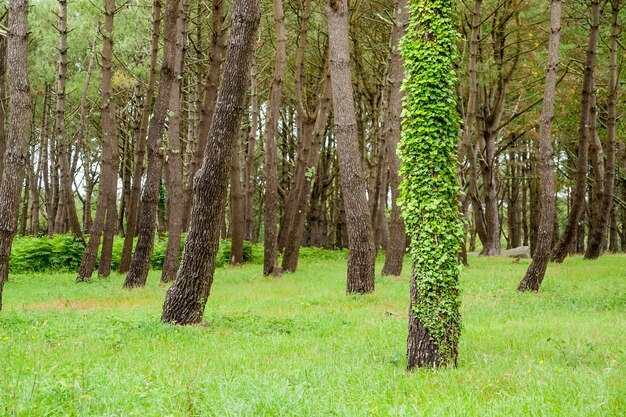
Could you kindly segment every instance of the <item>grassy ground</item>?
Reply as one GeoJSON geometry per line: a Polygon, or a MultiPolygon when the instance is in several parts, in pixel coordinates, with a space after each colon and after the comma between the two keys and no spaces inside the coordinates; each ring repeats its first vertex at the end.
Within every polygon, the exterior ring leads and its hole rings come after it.
{"type": "Polygon", "coordinates": [[[408,291],[408,274],[399,279],[377,278],[375,294],[357,297],[345,295],[345,261],[334,259],[302,261],[300,272],[277,279],[261,277],[259,265],[218,270],[205,315],[210,327],[176,328],[158,322],[165,289],[156,286],[159,274],[151,272],[148,289],[122,291],[122,276],[76,285],[71,274],[13,276],[5,288],[5,311],[0,313],[0,415],[35,416],[325,416],[329,415],[352,416],[626,416],[626,256],[608,256],[591,263],[575,257],[558,266],[552,265],[540,294],[519,294],[514,291],[529,261],[514,264],[508,259],[471,259],[472,265],[462,275],[464,331],[461,342],[459,367],[452,370],[405,372],[408,291]]]}

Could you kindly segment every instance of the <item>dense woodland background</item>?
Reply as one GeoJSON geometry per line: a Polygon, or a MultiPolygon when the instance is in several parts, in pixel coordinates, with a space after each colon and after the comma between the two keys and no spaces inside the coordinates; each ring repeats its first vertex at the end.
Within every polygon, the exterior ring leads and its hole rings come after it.
{"type": "MultiPolygon", "coordinates": [[[[167,22],[167,4],[162,1],[107,1],[102,4],[85,0],[31,1],[29,23],[31,31],[28,56],[33,105],[27,167],[19,209],[18,234],[38,236],[71,233],[81,240],[95,229],[104,236],[99,274],[108,276],[114,235],[126,237],[119,270],[130,270],[133,237],[150,227],[140,221],[139,211],[154,209],[158,239],[170,238],[163,266],[163,281],[175,279],[183,236],[188,227],[192,180],[200,166],[228,42],[231,3],[225,0],[181,0],[178,22],[167,22]],[[165,83],[171,87],[166,104],[159,107],[157,93],[165,83]],[[111,81],[103,84],[103,72],[109,71],[111,81]]],[[[299,245],[338,248],[348,247],[345,190],[341,190],[329,75],[329,40],[325,1],[308,0],[261,2],[262,14],[244,117],[230,171],[229,203],[219,227],[222,239],[232,239],[231,263],[243,262],[243,240],[258,242],[275,231],[283,270],[296,270],[299,245]]],[[[534,252],[542,205],[538,161],[539,121],[543,96],[550,14],[547,2],[512,0],[458,2],[458,108],[466,128],[459,138],[459,178],[463,193],[459,200],[467,222],[466,251],[498,256],[503,249],[527,246],[534,252]]],[[[593,255],[589,237],[598,231],[600,251],[626,251],[626,166],[623,79],[626,10],[619,1],[568,1],[563,6],[559,73],[552,133],[556,180],[553,245],[557,243],[570,219],[572,235],[566,246],[566,252],[593,255]],[[581,101],[590,101],[588,158],[579,164],[581,101]],[[595,56],[590,91],[583,92],[583,78],[591,44],[595,56]],[[584,196],[574,197],[578,174],[584,170],[584,196]],[[617,40],[616,63],[611,67],[611,33],[617,40]],[[597,47],[588,42],[595,26],[598,36],[597,47]],[[580,220],[570,214],[582,205],[580,220]],[[611,88],[611,73],[619,81],[611,88]]],[[[350,52],[358,144],[356,163],[362,167],[375,247],[387,251],[386,273],[398,276],[406,242],[397,204],[398,176],[399,107],[394,105],[402,78],[396,46],[406,17],[396,11],[406,0],[350,1],[350,52]]],[[[0,153],[6,140],[7,101],[5,43],[0,43],[1,110],[0,153]]],[[[91,268],[82,266],[80,274],[86,280],[95,264],[96,245],[89,245],[86,253],[94,253],[91,268]]],[[[152,245],[141,249],[141,256],[149,260],[152,245]]],[[[142,285],[140,280],[126,279],[129,286],[142,285]]]]}

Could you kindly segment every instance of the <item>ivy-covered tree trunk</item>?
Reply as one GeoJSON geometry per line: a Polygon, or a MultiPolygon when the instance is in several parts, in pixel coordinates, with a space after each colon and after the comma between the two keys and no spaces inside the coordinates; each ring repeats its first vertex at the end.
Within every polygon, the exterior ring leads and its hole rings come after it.
{"type": "Polygon", "coordinates": [[[456,76],[453,68],[457,54],[455,46],[456,35],[452,0],[411,0],[409,6],[410,18],[407,33],[402,42],[402,52],[405,64],[403,133],[400,146],[401,206],[407,232],[411,239],[410,250],[413,266],[407,349],[407,368],[451,366],[456,364],[461,328],[459,286],[460,259],[459,255],[464,234],[458,205],[457,152],[459,117],[456,108],[456,76]]]}

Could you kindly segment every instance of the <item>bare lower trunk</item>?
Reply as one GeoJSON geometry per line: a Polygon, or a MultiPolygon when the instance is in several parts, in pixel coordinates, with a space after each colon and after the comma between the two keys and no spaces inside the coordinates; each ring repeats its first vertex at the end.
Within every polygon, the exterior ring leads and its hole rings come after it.
{"type": "Polygon", "coordinates": [[[372,226],[366,196],[366,185],[362,170],[358,146],[357,129],[352,85],[349,46],[349,12],[347,0],[333,1],[327,7],[330,63],[334,116],[334,130],[337,140],[337,150],[340,163],[339,170],[342,194],[345,203],[349,248],[347,279],[347,293],[366,293],[374,291],[374,247],[372,226]]]}
{"type": "Polygon", "coordinates": [[[160,191],[163,157],[161,149],[166,120],[175,73],[177,22],[180,0],[169,0],[166,6],[163,34],[164,40],[164,52],[157,94],[154,109],[154,114],[149,126],[147,140],[147,162],[146,179],[142,193],[138,223],[138,239],[130,269],[124,283],[124,288],[143,287],[146,283],[152,251],[154,243],[156,214],[161,195],[160,191]]]}
{"type": "Polygon", "coordinates": [[[125,273],[129,270],[132,257],[133,244],[137,226],[139,202],[146,149],[146,136],[152,101],[156,81],[157,71],[157,60],[159,45],[159,36],[161,17],[161,0],[153,0],[152,15],[152,25],[151,48],[149,75],[143,105],[139,127],[135,136],[133,176],[127,215],[126,233],[118,272],[125,273]]]}
{"type": "Polygon", "coordinates": [[[594,71],[600,21],[601,7],[599,0],[591,0],[591,28],[589,34],[589,40],[584,69],[579,129],[578,156],[577,165],[576,184],[573,193],[572,204],[565,228],[558,243],[552,251],[552,260],[558,263],[563,262],[567,254],[574,235],[574,231],[583,215],[587,183],[588,148],[589,140],[589,134],[588,130],[594,82],[594,71]]]}
{"type": "Polygon", "coordinates": [[[215,261],[219,243],[219,227],[215,227],[223,216],[228,183],[228,174],[234,147],[242,116],[248,84],[251,59],[254,49],[256,33],[260,17],[258,0],[234,0],[231,39],[217,106],[213,118],[202,166],[194,178],[194,197],[190,221],[190,227],[185,246],[184,256],[176,281],[167,292],[162,314],[162,321],[174,324],[193,324],[201,322],[207,300],[209,296],[215,268],[215,261]]]}
{"type": "Polygon", "coordinates": [[[179,264],[180,244],[183,228],[183,222],[182,213],[184,209],[183,172],[183,165],[180,135],[181,131],[181,82],[183,71],[187,26],[187,0],[182,0],[181,5],[181,11],[178,16],[177,29],[177,48],[174,66],[175,72],[170,101],[170,109],[171,115],[168,132],[169,143],[167,168],[168,214],[168,240],[161,278],[162,283],[170,282],[175,279],[179,264]]]}
{"type": "Polygon", "coordinates": [[[387,157],[389,168],[389,180],[391,191],[391,213],[389,243],[386,253],[384,265],[382,269],[382,276],[401,276],[405,248],[405,232],[404,225],[397,202],[399,194],[399,172],[400,162],[396,150],[400,139],[401,129],[402,93],[400,89],[404,75],[402,58],[399,49],[399,42],[405,31],[405,26],[408,22],[407,0],[398,0],[396,22],[392,34],[392,52],[388,80],[390,92],[389,97],[388,115],[386,121],[388,125],[385,133],[387,137],[387,157]]]}
{"type": "Polygon", "coordinates": [[[553,151],[551,136],[552,120],[554,113],[554,109],[558,71],[560,38],[562,0],[551,0],[551,17],[549,46],[542,114],[540,124],[539,142],[540,166],[542,189],[541,196],[542,200],[541,221],[539,227],[538,239],[532,262],[518,287],[518,291],[538,291],[543,280],[551,252],[554,226],[554,218],[556,211],[555,193],[556,195],[553,151]]]}
{"type": "MultiPolygon", "coordinates": [[[[593,223],[585,255],[585,259],[597,259],[603,251],[604,244],[606,240],[607,227],[612,216],[611,215],[613,205],[616,161],[616,136],[617,116],[616,105],[617,101],[618,79],[617,54],[618,46],[618,39],[620,30],[619,23],[620,0],[612,0],[612,26],[610,46],[610,66],[609,70],[610,76],[608,91],[608,107],[606,164],[603,174],[604,178],[601,198],[599,198],[596,222],[593,223]]],[[[603,162],[599,160],[598,165],[603,162]]]]}
{"type": "Polygon", "coordinates": [[[27,156],[31,114],[31,101],[28,68],[28,0],[10,0],[9,5],[7,52],[7,62],[8,82],[10,98],[9,103],[10,112],[9,121],[9,127],[4,158],[4,167],[0,181],[0,250],[0,311],[2,307],[2,295],[4,283],[8,278],[10,253],[15,232],[19,207],[21,188],[27,156]]]}
{"type": "Polygon", "coordinates": [[[118,159],[117,136],[115,117],[115,111],[112,99],[112,81],[113,73],[112,69],[113,49],[113,30],[115,9],[115,0],[105,0],[105,21],[103,35],[102,68],[102,90],[101,95],[102,109],[101,113],[102,133],[102,148],[100,182],[100,187],[95,217],[89,236],[89,240],[78,272],[77,282],[86,281],[92,276],[95,265],[101,238],[104,230],[110,204],[110,195],[116,196],[117,184],[118,159]]]}
{"type": "Polygon", "coordinates": [[[244,178],[243,180],[245,193],[244,198],[244,233],[245,239],[250,241],[254,240],[254,214],[255,152],[257,137],[259,112],[256,61],[253,56],[253,62],[251,72],[251,84],[250,123],[250,128],[247,139],[244,172],[244,178]]]}
{"type": "Polygon", "coordinates": [[[234,265],[239,265],[243,264],[244,223],[243,214],[243,196],[241,184],[241,158],[238,140],[235,147],[230,170],[230,185],[231,221],[231,246],[230,263],[234,265]]]}
{"type": "Polygon", "coordinates": [[[276,43],[276,60],[266,123],[265,154],[265,173],[266,179],[265,183],[266,189],[264,225],[264,266],[263,271],[264,275],[277,274],[281,272],[276,268],[277,252],[277,226],[278,200],[277,167],[277,131],[281,105],[286,54],[285,37],[285,26],[282,0],[274,0],[274,18],[277,36],[276,43]]]}

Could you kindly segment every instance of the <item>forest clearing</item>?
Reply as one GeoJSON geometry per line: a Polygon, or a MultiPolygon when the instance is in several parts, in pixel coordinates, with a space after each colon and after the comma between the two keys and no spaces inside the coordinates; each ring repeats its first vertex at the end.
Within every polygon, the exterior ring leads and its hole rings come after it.
{"type": "Polygon", "coordinates": [[[626,416],[626,77],[626,8],[621,0],[27,0],[3,0],[0,9],[0,416],[323,416],[626,416]]]}
{"type": "Polygon", "coordinates": [[[307,256],[298,272],[277,279],[260,275],[258,263],[217,269],[214,288],[205,315],[207,327],[171,327],[158,321],[164,294],[156,273],[150,273],[147,288],[131,292],[121,289],[123,277],[118,274],[77,287],[72,274],[18,275],[7,284],[7,310],[3,312],[0,334],[0,384],[0,414],[20,416],[114,415],[135,416],[322,416],[623,416],[626,411],[626,286],[623,256],[607,256],[591,264],[576,256],[559,265],[551,265],[541,294],[516,293],[515,284],[528,265],[528,260],[474,258],[461,275],[463,331],[458,368],[434,373],[431,369],[407,374],[405,354],[408,274],[399,279],[377,277],[375,294],[345,297],[345,253],[307,256]]]}

